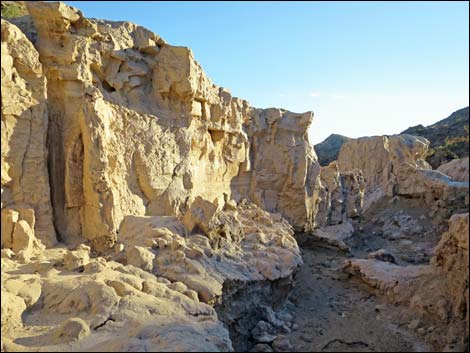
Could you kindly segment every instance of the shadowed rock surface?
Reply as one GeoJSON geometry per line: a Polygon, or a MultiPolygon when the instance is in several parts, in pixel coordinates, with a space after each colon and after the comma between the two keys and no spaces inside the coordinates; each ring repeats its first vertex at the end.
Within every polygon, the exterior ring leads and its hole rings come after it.
{"type": "Polygon", "coordinates": [[[317,153],[318,159],[321,166],[326,166],[333,161],[337,160],[339,152],[343,144],[351,139],[342,135],[336,134],[332,134],[320,143],[314,145],[315,152],[317,153]]]}

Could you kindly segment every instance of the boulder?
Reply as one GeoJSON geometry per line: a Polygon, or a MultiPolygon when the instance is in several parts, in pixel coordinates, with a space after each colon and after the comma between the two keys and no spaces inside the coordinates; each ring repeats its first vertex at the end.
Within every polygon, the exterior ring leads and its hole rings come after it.
{"type": "Polygon", "coordinates": [[[437,168],[438,171],[451,177],[453,180],[463,182],[469,182],[469,157],[465,157],[467,158],[455,159],[441,165],[437,168]]]}

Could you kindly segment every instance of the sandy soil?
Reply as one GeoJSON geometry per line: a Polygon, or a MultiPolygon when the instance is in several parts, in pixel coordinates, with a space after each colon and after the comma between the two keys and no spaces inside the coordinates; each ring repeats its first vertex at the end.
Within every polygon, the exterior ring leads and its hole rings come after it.
{"type": "Polygon", "coordinates": [[[290,305],[294,315],[298,329],[287,335],[296,351],[337,351],[341,352],[378,351],[431,351],[434,349],[415,333],[407,327],[408,322],[401,322],[399,318],[401,309],[387,303],[382,299],[374,295],[366,285],[342,272],[340,266],[348,255],[334,248],[310,242],[302,244],[303,248],[302,253],[304,264],[296,276],[296,286],[291,296],[292,305],[290,305]]]}

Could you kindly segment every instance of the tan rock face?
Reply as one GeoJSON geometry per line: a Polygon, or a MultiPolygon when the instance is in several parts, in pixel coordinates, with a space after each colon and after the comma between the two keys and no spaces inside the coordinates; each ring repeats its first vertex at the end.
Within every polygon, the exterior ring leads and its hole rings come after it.
{"type": "Polygon", "coordinates": [[[469,158],[455,159],[447,163],[445,163],[438,167],[437,170],[447,175],[456,181],[465,182],[469,182],[469,158]]]}
{"type": "Polygon", "coordinates": [[[338,164],[341,172],[346,172],[356,168],[361,170],[366,184],[364,208],[368,208],[384,196],[391,196],[400,195],[409,197],[422,198],[431,206],[436,200],[441,200],[446,203],[468,204],[466,197],[468,193],[468,184],[454,182],[440,172],[433,171],[425,160],[429,145],[426,139],[405,134],[403,135],[369,137],[351,140],[342,145],[338,158],[338,164]]]}
{"type": "MultiPolygon", "coordinates": [[[[116,260],[146,269],[148,271],[185,285],[180,291],[185,292],[188,288],[196,293],[201,301],[212,303],[222,294],[222,288],[225,280],[253,281],[267,279],[272,281],[289,276],[302,262],[299,249],[293,235],[292,227],[279,215],[272,215],[253,204],[245,203],[236,210],[225,211],[202,226],[193,228],[194,223],[187,221],[191,214],[195,214],[195,209],[190,210],[181,223],[176,217],[160,216],[149,216],[145,217],[129,216],[125,218],[119,231],[119,239],[124,245],[124,259],[120,254],[116,255],[116,260]],[[189,235],[183,236],[185,226],[189,235]],[[225,217],[223,223],[219,223],[221,217],[225,217]],[[226,266],[231,263],[236,263],[236,266],[226,266]],[[220,226],[230,224],[229,227],[220,226]]],[[[201,199],[196,204],[203,204],[201,199]]]]}
{"type": "Polygon", "coordinates": [[[268,211],[279,212],[298,228],[313,227],[315,215],[315,190],[319,169],[314,151],[308,143],[306,131],[313,117],[313,113],[297,114],[278,109],[252,109],[246,101],[232,97],[229,92],[214,85],[206,76],[188,48],[171,46],[156,35],[131,23],[88,20],[78,11],[63,4],[53,3],[27,3],[28,9],[32,16],[38,35],[37,46],[47,79],[51,142],[49,146],[52,193],[56,227],[63,239],[71,243],[81,242],[83,238],[92,240],[99,247],[108,247],[114,242],[117,230],[125,215],[183,216],[196,197],[200,196],[221,207],[231,199],[249,198],[268,211]]]}
{"type": "Polygon", "coordinates": [[[37,51],[28,39],[17,27],[2,19],[1,23],[2,31],[1,45],[2,67],[1,90],[2,99],[1,114],[1,187],[2,227],[2,247],[5,245],[3,239],[10,236],[3,231],[10,232],[3,226],[4,208],[15,209],[30,209],[29,214],[34,213],[36,217],[29,216],[29,222],[37,237],[48,245],[53,245],[56,241],[52,219],[47,164],[46,138],[48,126],[48,113],[46,101],[46,81],[43,75],[43,70],[37,51]]]}
{"type": "Polygon", "coordinates": [[[316,199],[315,188],[318,182],[320,168],[313,148],[309,145],[307,137],[307,130],[313,118],[313,113],[296,114],[282,110],[273,108],[264,110],[253,110],[250,119],[244,126],[248,134],[250,145],[250,156],[249,163],[244,165],[239,174],[232,182],[235,200],[245,197],[251,199],[259,206],[271,212],[280,212],[297,228],[312,228],[315,224],[316,209],[315,204],[316,199]]]}
{"type": "Polygon", "coordinates": [[[449,229],[442,237],[435,250],[435,255],[432,260],[432,265],[445,273],[446,279],[445,285],[449,294],[446,297],[446,306],[449,310],[446,319],[450,321],[454,324],[465,324],[466,330],[466,340],[468,343],[469,311],[469,219],[469,213],[464,214],[457,214],[451,217],[449,221],[449,229]]]}
{"type": "MultiPolygon", "coordinates": [[[[359,217],[370,201],[385,195],[401,195],[448,201],[459,197],[466,187],[429,168],[424,161],[428,141],[406,135],[363,139],[345,143],[337,163],[321,168],[306,135],[314,113],[297,114],[281,109],[256,109],[210,81],[188,48],[169,45],[157,35],[132,23],[85,19],[81,12],[62,3],[26,2],[30,16],[18,22],[35,45],[14,25],[2,20],[2,299],[2,350],[120,350],[186,351],[191,350],[225,351],[233,349],[228,333],[212,307],[220,302],[227,285],[288,282],[302,261],[293,230],[317,230],[315,236],[347,250],[345,240],[355,233],[349,218],[359,217]]],[[[451,260],[457,251],[455,236],[451,235],[438,249],[435,265],[445,278],[457,267],[456,293],[462,285],[461,268],[451,260]]],[[[400,276],[392,268],[381,268],[392,282],[400,276]]],[[[451,297],[452,308],[461,299],[451,297]]],[[[450,234],[462,232],[451,227],[450,234]]]]}
{"type": "Polygon", "coordinates": [[[18,22],[34,42],[35,48],[16,27],[2,20],[2,249],[2,296],[8,297],[8,304],[2,306],[2,350],[40,349],[123,350],[195,350],[224,351],[232,349],[228,332],[219,320],[212,306],[221,300],[225,282],[253,283],[288,280],[301,262],[300,252],[287,219],[299,229],[314,227],[317,208],[315,187],[320,187],[320,169],[306,135],[313,113],[297,114],[278,109],[254,109],[208,79],[188,48],[171,46],[156,35],[132,23],[87,20],[79,11],[64,4],[28,2],[27,7],[31,17],[18,22]],[[17,124],[22,111],[30,109],[22,127],[17,124]],[[53,220],[58,239],[64,242],[56,247],[53,220]],[[45,251],[41,241],[50,246],[45,251]]]}
{"type": "Polygon", "coordinates": [[[369,194],[376,192],[391,196],[398,181],[400,166],[406,163],[410,163],[413,167],[430,169],[430,167],[425,161],[425,156],[429,147],[429,143],[426,139],[409,135],[397,135],[393,136],[381,136],[360,138],[351,140],[342,145],[338,158],[338,163],[340,171],[349,171],[356,168],[362,170],[366,181],[367,189],[366,193],[369,194]]]}
{"type": "Polygon", "coordinates": [[[26,265],[2,258],[2,349],[6,351],[33,350],[61,351],[66,350],[103,351],[161,350],[182,351],[197,350],[206,351],[228,351],[232,349],[228,332],[218,320],[213,308],[180,292],[164,278],[159,278],[139,268],[99,258],[92,259],[79,270],[69,270],[69,266],[61,260],[71,252],[65,249],[46,249],[43,254],[48,260],[48,267],[38,258],[26,265]]]}

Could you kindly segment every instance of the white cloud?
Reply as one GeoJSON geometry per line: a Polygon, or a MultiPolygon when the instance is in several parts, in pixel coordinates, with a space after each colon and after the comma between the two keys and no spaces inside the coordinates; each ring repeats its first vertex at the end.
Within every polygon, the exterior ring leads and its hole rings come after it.
{"type": "Polygon", "coordinates": [[[319,97],[320,95],[320,93],[316,91],[312,91],[314,92],[310,92],[309,95],[311,97],[319,97]]]}

